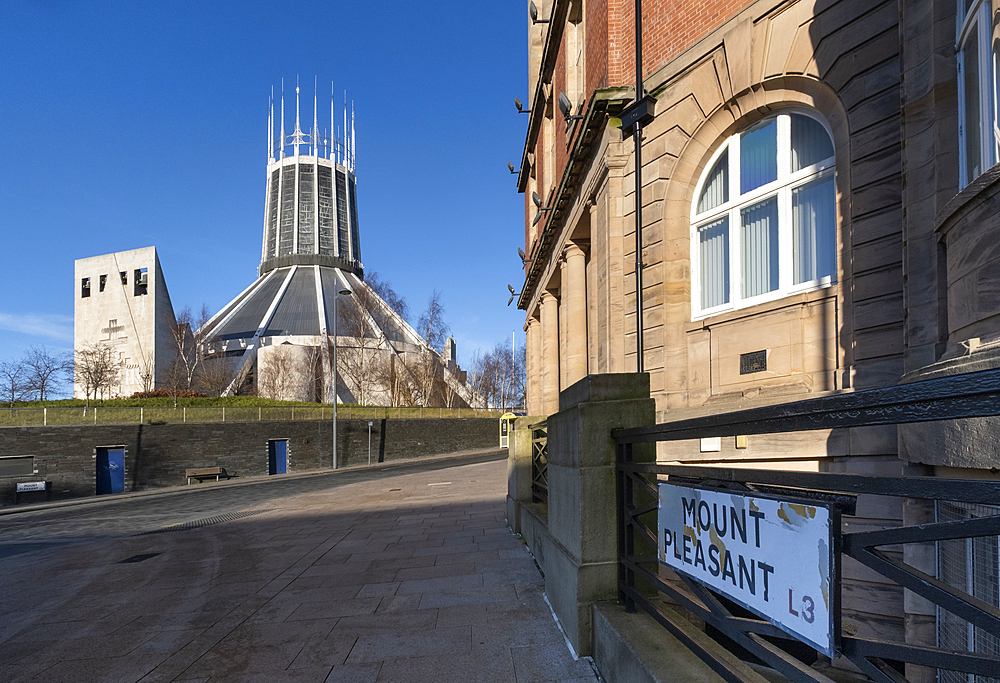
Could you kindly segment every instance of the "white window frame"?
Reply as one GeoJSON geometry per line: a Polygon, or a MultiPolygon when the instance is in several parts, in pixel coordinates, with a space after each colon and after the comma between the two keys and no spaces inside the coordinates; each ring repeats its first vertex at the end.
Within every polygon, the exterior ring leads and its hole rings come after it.
{"type": "Polygon", "coordinates": [[[966,135],[966,98],[964,73],[965,69],[963,47],[974,33],[978,38],[979,100],[980,152],[980,174],[994,165],[1000,157],[1000,128],[997,123],[996,112],[997,89],[994,76],[997,66],[997,56],[992,47],[991,0],[977,0],[966,14],[962,15],[963,0],[956,0],[956,14],[957,26],[956,45],[957,79],[959,98],[959,189],[964,188],[976,178],[968,178],[966,135]]]}
{"type": "Polygon", "coordinates": [[[745,127],[727,139],[713,154],[696,186],[692,200],[691,225],[692,320],[703,319],[717,314],[779,299],[794,294],[828,287],[836,284],[839,265],[839,202],[834,202],[838,249],[837,268],[832,275],[793,285],[792,212],[792,190],[817,179],[835,176],[836,154],[795,172],[791,173],[791,114],[804,115],[820,123],[835,151],[832,133],[827,123],[813,112],[797,108],[782,110],[777,114],[745,127]],[[777,194],[778,222],[778,286],[776,290],[748,298],[741,296],[741,249],[740,210],[777,194]],[[729,302],[703,309],[701,305],[701,269],[699,228],[728,216],[729,222],[729,302]],[[740,140],[742,134],[771,120],[777,120],[777,180],[740,195],[740,140]],[[698,203],[705,185],[717,161],[728,149],[729,155],[729,201],[701,213],[697,212],[698,203]]]}

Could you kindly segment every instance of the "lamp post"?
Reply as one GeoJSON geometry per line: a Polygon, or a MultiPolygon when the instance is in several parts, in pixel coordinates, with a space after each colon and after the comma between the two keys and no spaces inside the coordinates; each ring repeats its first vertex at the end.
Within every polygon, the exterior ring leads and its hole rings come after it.
{"type": "Polygon", "coordinates": [[[338,335],[337,331],[338,315],[338,303],[340,295],[352,295],[351,290],[345,289],[339,289],[334,297],[333,343],[333,382],[334,386],[333,393],[333,442],[332,459],[333,469],[338,469],[337,448],[337,388],[338,384],[337,377],[337,341],[338,335]]]}
{"type": "Polygon", "coordinates": [[[642,276],[644,265],[642,261],[642,219],[641,176],[642,162],[641,157],[642,127],[653,120],[655,99],[646,93],[643,86],[642,69],[642,15],[641,0],[635,0],[635,57],[636,75],[635,100],[620,113],[622,137],[632,136],[634,143],[635,171],[635,259],[636,311],[636,345],[637,373],[644,372],[642,276]]]}

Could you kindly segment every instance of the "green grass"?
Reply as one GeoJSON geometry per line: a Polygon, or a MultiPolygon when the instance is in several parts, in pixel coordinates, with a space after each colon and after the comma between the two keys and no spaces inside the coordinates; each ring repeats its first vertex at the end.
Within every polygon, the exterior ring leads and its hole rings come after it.
{"type": "MultiPolygon", "coordinates": [[[[53,401],[16,403],[14,410],[0,408],[0,427],[75,425],[147,424],[274,421],[287,420],[319,420],[332,418],[332,405],[316,403],[283,401],[251,397],[201,398],[179,398],[175,409],[171,397],[141,399],[111,399],[104,401],[92,401],[88,410],[84,400],[70,399],[53,401]]],[[[338,414],[341,419],[361,419],[365,420],[434,417],[472,417],[499,418],[500,412],[439,408],[359,406],[354,404],[338,404],[338,414]]]]}
{"type": "MultiPolygon", "coordinates": [[[[325,404],[310,402],[283,401],[251,396],[234,396],[217,398],[200,397],[196,398],[177,398],[177,407],[207,406],[218,407],[319,407],[325,404]]],[[[120,398],[90,401],[90,407],[173,407],[175,401],[170,397],[157,397],[155,398],[120,398]]],[[[62,400],[16,402],[14,408],[62,408],[85,407],[88,403],[82,399],[61,399],[62,400]]],[[[339,404],[342,406],[351,404],[339,404]]]]}

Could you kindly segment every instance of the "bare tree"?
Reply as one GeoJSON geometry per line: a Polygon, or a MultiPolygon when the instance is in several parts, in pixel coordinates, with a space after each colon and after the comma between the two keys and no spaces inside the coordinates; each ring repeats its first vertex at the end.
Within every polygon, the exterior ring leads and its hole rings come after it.
{"type": "Polygon", "coordinates": [[[290,396],[306,393],[312,388],[317,352],[316,347],[298,347],[287,344],[282,344],[272,348],[262,357],[258,354],[257,391],[258,395],[268,399],[289,400],[290,396]]]}
{"type": "Polygon", "coordinates": [[[12,412],[15,402],[23,400],[27,397],[29,389],[26,384],[26,376],[23,361],[0,361],[0,390],[3,401],[9,404],[12,412]]]}
{"type": "Polygon", "coordinates": [[[170,392],[173,400],[173,407],[176,408],[178,404],[178,397],[186,389],[188,377],[187,367],[179,356],[175,356],[161,375],[159,379],[160,384],[170,392]]]}
{"type": "Polygon", "coordinates": [[[338,343],[337,356],[338,371],[352,391],[357,402],[362,405],[369,405],[385,387],[384,382],[385,378],[380,366],[384,363],[386,343],[382,326],[377,322],[386,318],[378,297],[367,287],[359,287],[354,290],[353,296],[338,307],[338,336],[349,337],[351,342],[343,344],[338,343]]]}
{"type": "Polygon", "coordinates": [[[175,321],[170,327],[176,355],[176,360],[179,364],[176,370],[183,372],[184,383],[183,388],[189,390],[194,386],[196,375],[204,358],[205,350],[205,341],[202,337],[205,324],[210,319],[210,313],[207,305],[203,304],[197,318],[193,315],[189,307],[185,307],[176,317],[175,321]]]}
{"type": "Polygon", "coordinates": [[[379,387],[383,392],[383,400],[390,406],[411,406],[416,404],[411,387],[411,381],[408,369],[399,355],[390,351],[377,357],[372,369],[373,374],[379,387]]]}
{"type": "Polygon", "coordinates": [[[446,381],[444,381],[442,385],[442,398],[444,402],[444,407],[449,408],[454,408],[460,399],[459,393],[454,386],[446,381]]]}
{"type": "Polygon", "coordinates": [[[27,388],[36,393],[39,401],[44,401],[47,395],[63,378],[67,374],[72,372],[73,360],[65,355],[53,353],[44,346],[32,346],[28,350],[22,363],[24,367],[27,388]]]}
{"type": "Polygon", "coordinates": [[[409,317],[408,305],[404,298],[396,293],[388,282],[381,279],[378,273],[374,271],[371,271],[365,275],[365,283],[393,310],[405,320],[409,317]]]}
{"type": "Polygon", "coordinates": [[[401,356],[409,382],[409,397],[412,405],[427,406],[440,406],[445,405],[443,367],[438,350],[443,347],[448,333],[448,327],[444,320],[444,310],[441,300],[441,293],[435,290],[428,301],[427,307],[418,320],[416,331],[428,344],[417,352],[409,352],[401,356]]]}
{"type": "Polygon", "coordinates": [[[88,408],[91,395],[102,399],[113,391],[115,387],[120,385],[123,366],[123,362],[113,347],[103,344],[91,344],[76,351],[74,369],[75,381],[83,388],[88,408]]]}
{"type": "Polygon", "coordinates": [[[155,370],[153,362],[151,359],[146,359],[139,368],[139,376],[142,386],[142,391],[144,394],[152,391],[155,381],[155,370]]]}
{"type": "Polygon", "coordinates": [[[434,290],[428,302],[427,307],[420,317],[417,324],[417,331],[432,349],[437,350],[443,348],[450,327],[444,322],[444,309],[441,299],[441,292],[434,290]]]}
{"type": "Polygon", "coordinates": [[[513,351],[509,340],[496,344],[492,350],[482,353],[477,353],[474,357],[468,374],[473,387],[484,399],[489,407],[501,410],[522,406],[524,401],[525,371],[525,347],[522,346],[513,351]]]}
{"type": "Polygon", "coordinates": [[[235,376],[235,369],[229,358],[221,354],[206,356],[201,363],[201,370],[198,377],[198,386],[208,394],[212,396],[220,396],[228,388],[235,376]]]}

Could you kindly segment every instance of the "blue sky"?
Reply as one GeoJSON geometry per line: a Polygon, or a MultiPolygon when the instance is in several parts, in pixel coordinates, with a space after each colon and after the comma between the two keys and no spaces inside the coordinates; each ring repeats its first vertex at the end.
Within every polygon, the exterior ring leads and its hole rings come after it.
{"type": "MultiPolygon", "coordinates": [[[[19,357],[28,346],[42,344],[54,350],[71,351],[75,258],[156,245],[175,310],[207,304],[214,313],[254,280],[260,257],[265,177],[268,97],[286,81],[286,120],[294,108],[294,79],[300,75],[310,126],[312,79],[319,78],[321,96],[335,81],[339,110],[345,89],[356,116],[358,197],[363,262],[404,296],[415,318],[434,290],[440,291],[461,364],[517,331],[518,345],[523,344],[523,312],[506,306],[508,282],[517,289],[524,276],[515,250],[523,244],[523,203],[505,161],[519,161],[527,119],[513,109],[514,95],[526,101],[526,3],[308,2],[102,2],[94,0],[6,0],[0,4],[0,119],[7,156],[0,178],[0,360],[19,357]]],[[[327,125],[321,98],[320,127],[327,125]]]]}

